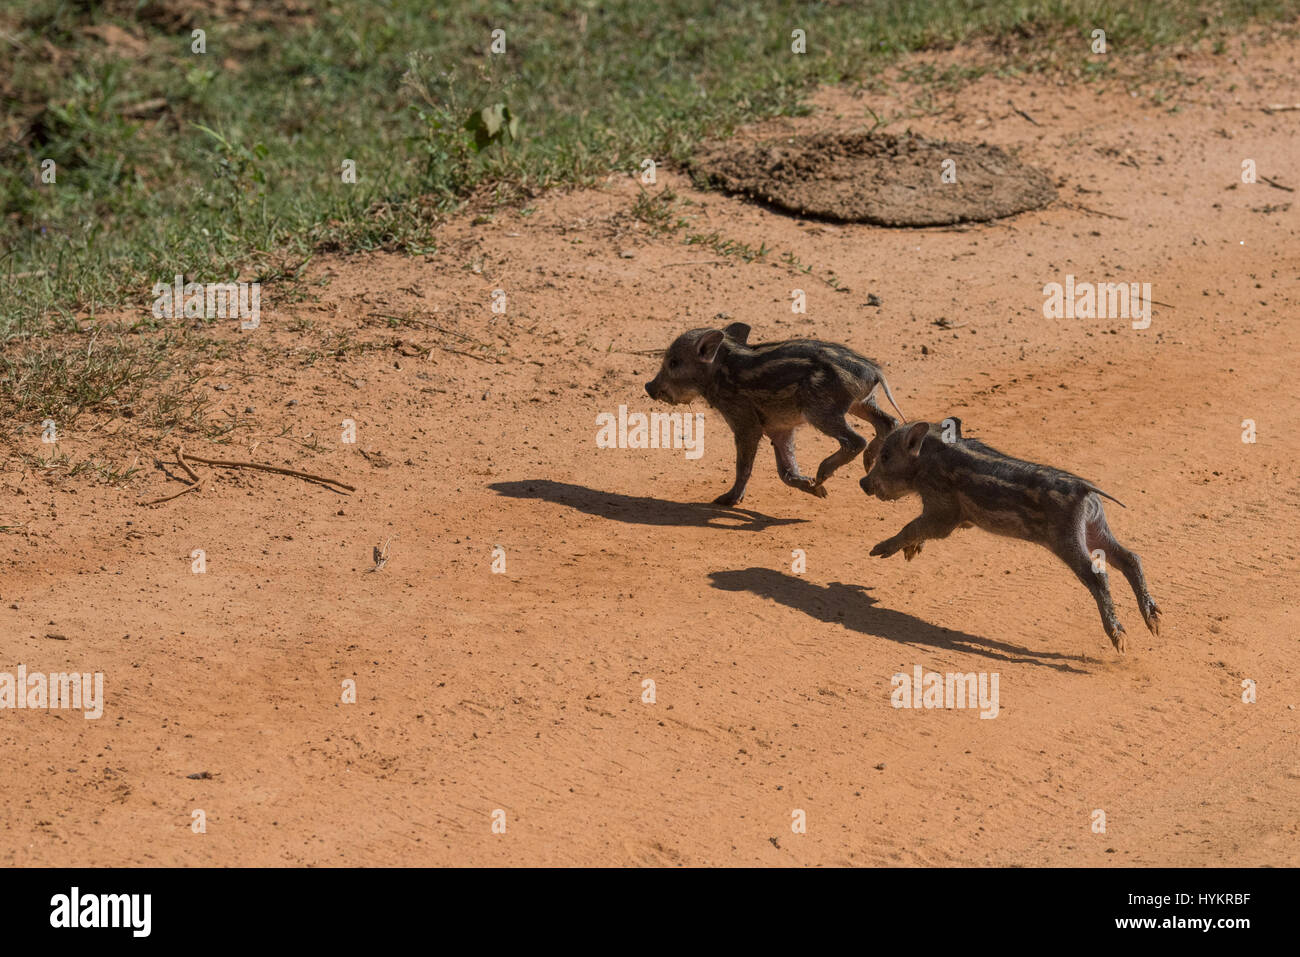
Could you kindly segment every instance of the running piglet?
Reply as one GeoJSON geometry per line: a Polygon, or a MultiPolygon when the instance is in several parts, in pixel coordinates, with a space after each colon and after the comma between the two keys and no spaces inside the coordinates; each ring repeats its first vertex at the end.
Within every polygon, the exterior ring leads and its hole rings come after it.
{"type": "Polygon", "coordinates": [[[1158,635],[1161,612],[1149,593],[1139,556],[1119,543],[1107,524],[1101,497],[1122,503],[1087,480],[1062,470],[1011,458],[978,441],[962,437],[960,419],[949,418],[938,424],[919,422],[897,428],[886,437],[860,485],[866,493],[887,501],[918,493],[922,501],[922,513],[897,534],[877,544],[869,554],[886,558],[901,550],[908,561],[916,556],[927,540],[944,538],[956,529],[975,526],[993,533],[1040,543],[1059,557],[1091,592],[1097,604],[1106,633],[1119,653],[1126,650],[1125,630],[1116,617],[1109,588],[1107,566],[1118,569],[1130,583],[1147,627],[1158,635]]]}

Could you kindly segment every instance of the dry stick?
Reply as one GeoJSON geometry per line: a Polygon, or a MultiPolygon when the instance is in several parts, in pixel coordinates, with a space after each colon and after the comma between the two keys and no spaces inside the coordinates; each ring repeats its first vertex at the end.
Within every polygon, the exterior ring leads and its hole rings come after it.
{"type": "Polygon", "coordinates": [[[500,364],[498,360],[494,359],[490,359],[459,350],[454,349],[447,346],[439,345],[438,348],[446,352],[467,357],[491,364],[500,364]]]}
{"type": "Polygon", "coordinates": [[[492,348],[490,344],[485,343],[455,331],[446,329],[441,326],[434,323],[423,322],[422,325],[448,335],[452,335],[457,337],[464,341],[484,349],[488,349],[492,348]]]}
{"type": "Polygon", "coordinates": [[[1036,127],[1041,126],[1036,120],[1027,113],[1015,106],[1013,101],[1008,100],[1008,105],[1010,105],[1014,111],[1036,127]]]}
{"type": "Polygon", "coordinates": [[[192,461],[209,465],[234,468],[249,468],[281,474],[285,474],[325,484],[336,485],[349,491],[356,491],[355,487],[334,479],[296,470],[256,463],[236,461],[210,460],[190,454],[188,458],[192,461]]]}
{"type": "Polygon", "coordinates": [[[1069,208],[1071,208],[1101,216],[1119,220],[1127,220],[1127,217],[1117,215],[1097,210],[1066,200],[1061,200],[1062,204],[1069,208]]]}
{"type": "Polygon", "coordinates": [[[1289,192],[1295,192],[1294,188],[1283,185],[1266,176],[1261,176],[1260,179],[1272,186],[1281,190],[1289,192]]]}
{"type": "Polygon", "coordinates": [[[189,466],[186,462],[182,446],[178,444],[175,450],[179,465],[191,478],[196,486],[202,484],[202,480],[189,466]]]}
{"type": "Polygon", "coordinates": [[[180,491],[172,495],[146,502],[138,503],[141,507],[154,505],[164,503],[187,493],[199,490],[199,485],[189,485],[180,491]]]}
{"type": "Polygon", "coordinates": [[[164,98],[157,98],[140,102],[124,108],[120,111],[123,116],[133,116],[154,111],[167,105],[167,100],[164,98]]]}
{"type": "Polygon", "coordinates": [[[139,503],[142,507],[164,503],[192,491],[201,491],[203,480],[189,466],[185,459],[182,446],[178,444],[175,450],[179,465],[192,479],[193,483],[175,494],[151,501],[139,503]]]}

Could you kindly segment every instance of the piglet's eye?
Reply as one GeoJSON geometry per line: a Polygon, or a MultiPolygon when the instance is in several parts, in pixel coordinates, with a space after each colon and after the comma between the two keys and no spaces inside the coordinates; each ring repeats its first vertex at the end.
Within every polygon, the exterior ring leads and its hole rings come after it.
{"type": "Polygon", "coordinates": [[[668,366],[669,369],[675,369],[679,363],[677,359],[673,359],[669,361],[668,366]]]}

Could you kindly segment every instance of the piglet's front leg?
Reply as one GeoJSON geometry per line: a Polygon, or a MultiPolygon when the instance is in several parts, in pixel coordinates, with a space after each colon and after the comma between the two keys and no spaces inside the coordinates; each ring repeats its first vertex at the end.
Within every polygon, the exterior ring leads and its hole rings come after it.
{"type": "Polygon", "coordinates": [[[755,419],[743,418],[731,423],[735,435],[736,457],[735,482],[730,490],[713,500],[714,505],[733,506],[742,501],[753,467],[754,461],[762,434],[761,426],[755,419]]]}
{"type": "Polygon", "coordinates": [[[946,512],[932,512],[926,511],[909,523],[897,534],[879,543],[871,549],[870,556],[888,557],[902,550],[906,559],[910,560],[919,554],[925,541],[932,539],[944,538],[951,534],[960,524],[959,516],[946,512]]]}

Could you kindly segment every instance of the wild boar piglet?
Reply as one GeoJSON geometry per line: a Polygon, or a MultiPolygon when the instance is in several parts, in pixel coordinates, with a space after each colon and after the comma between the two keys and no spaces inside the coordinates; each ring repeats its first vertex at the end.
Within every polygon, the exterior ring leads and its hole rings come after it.
{"type": "Polygon", "coordinates": [[[976,440],[961,437],[961,420],[951,417],[938,424],[917,422],[895,429],[884,439],[873,462],[865,462],[867,474],[859,483],[866,493],[887,501],[918,493],[922,501],[922,514],[893,536],[877,544],[869,554],[885,558],[901,550],[908,561],[920,553],[926,540],[946,537],[959,527],[978,527],[993,533],[1035,542],[1048,548],[1070,567],[1095,598],[1106,633],[1119,653],[1126,650],[1125,630],[1114,613],[1106,567],[1116,567],[1129,581],[1148,629],[1158,635],[1161,612],[1149,593],[1139,555],[1119,543],[1108,526],[1100,497],[1122,503],[1087,480],[1061,470],[1011,458],[976,440]]]}
{"type": "Polygon", "coordinates": [[[700,328],[683,333],[666,350],[659,373],[644,387],[651,398],[677,405],[700,398],[719,411],[734,433],[736,452],[735,480],[731,489],[714,500],[715,504],[733,506],[743,499],[761,437],[766,434],[773,442],[779,475],[786,484],[819,497],[828,495],[823,483],[838,469],[865,450],[869,458],[878,442],[899,423],[879,408],[871,393],[879,384],[894,409],[903,417],[878,365],[841,344],[805,339],[748,345],[749,325],[738,322],[721,329],[700,328]],[[837,440],[840,447],[821,462],[815,479],[801,474],[795,455],[794,430],[807,423],[837,440]],[[870,422],[877,434],[871,445],[849,425],[847,412],[870,422]]]}

